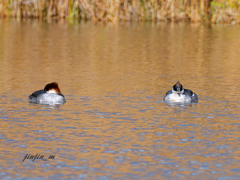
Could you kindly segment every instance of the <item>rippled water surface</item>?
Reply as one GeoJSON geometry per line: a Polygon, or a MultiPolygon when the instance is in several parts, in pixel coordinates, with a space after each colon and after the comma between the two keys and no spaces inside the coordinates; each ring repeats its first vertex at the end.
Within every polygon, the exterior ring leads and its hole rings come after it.
{"type": "Polygon", "coordinates": [[[134,24],[104,25],[88,23],[69,23],[65,22],[51,23],[32,21],[21,22],[13,20],[0,20],[0,120],[1,124],[0,133],[0,179],[24,178],[49,179],[97,179],[101,180],[114,179],[203,179],[234,180],[240,179],[240,55],[240,27],[221,25],[215,26],[196,24],[169,24],[165,23],[155,24],[134,24]],[[57,81],[67,101],[64,105],[54,106],[32,104],[28,102],[28,97],[33,91],[41,89],[48,83],[57,81]],[[184,87],[192,90],[199,95],[199,103],[190,105],[173,105],[163,102],[164,95],[179,80],[184,87]],[[55,158],[44,161],[39,159],[22,161],[26,154],[36,155],[37,153],[43,155],[45,159],[54,154],[55,158]]]}

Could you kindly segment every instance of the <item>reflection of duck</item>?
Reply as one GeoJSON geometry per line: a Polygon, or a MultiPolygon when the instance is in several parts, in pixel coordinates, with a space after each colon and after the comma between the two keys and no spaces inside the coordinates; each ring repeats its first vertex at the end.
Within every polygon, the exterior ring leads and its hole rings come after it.
{"type": "Polygon", "coordinates": [[[167,92],[165,98],[164,96],[164,101],[168,102],[185,103],[196,103],[198,102],[198,98],[197,94],[193,93],[192,91],[188,89],[184,89],[180,82],[179,81],[173,86],[172,90],[171,90],[167,92]]]}
{"type": "Polygon", "coordinates": [[[63,94],[61,94],[61,92],[59,88],[57,83],[56,82],[52,82],[52,83],[47,84],[44,89],[45,90],[40,90],[36,91],[29,96],[29,102],[33,103],[46,104],[62,104],[66,102],[66,101],[63,94]]]}

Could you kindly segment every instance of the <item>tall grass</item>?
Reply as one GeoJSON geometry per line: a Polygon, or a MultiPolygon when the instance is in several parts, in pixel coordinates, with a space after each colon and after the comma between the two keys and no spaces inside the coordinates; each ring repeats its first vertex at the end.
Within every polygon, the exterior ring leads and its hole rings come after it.
{"type": "Polygon", "coordinates": [[[96,21],[108,22],[131,21],[193,21],[191,22],[205,21],[209,20],[214,23],[240,23],[240,0],[0,0],[0,17],[34,18],[47,19],[78,18],[96,21]]]}

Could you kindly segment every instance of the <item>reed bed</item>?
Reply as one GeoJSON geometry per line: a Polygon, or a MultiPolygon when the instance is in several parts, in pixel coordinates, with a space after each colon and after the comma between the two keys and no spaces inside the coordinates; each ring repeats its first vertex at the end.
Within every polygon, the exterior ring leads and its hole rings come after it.
{"type": "Polygon", "coordinates": [[[73,19],[77,18],[95,21],[110,22],[116,23],[120,21],[190,21],[194,22],[203,21],[210,21],[213,23],[231,23],[233,24],[240,23],[240,0],[0,0],[0,17],[34,18],[56,20],[64,18],[73,19]]]}

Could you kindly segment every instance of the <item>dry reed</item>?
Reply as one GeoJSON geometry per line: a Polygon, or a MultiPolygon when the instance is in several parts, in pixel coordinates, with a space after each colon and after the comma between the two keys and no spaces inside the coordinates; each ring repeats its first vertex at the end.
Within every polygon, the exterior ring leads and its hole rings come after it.
{"type": "Polygon", "coordinates": [[[240,0],[0,0],[0,17],[34,18],[47,19],[78,18],[96,21],[108,22],[110,21],[114,22],[125,21],[189,21],[196,22],[209,20],[214,23],[240,23],[240,0]]]}

